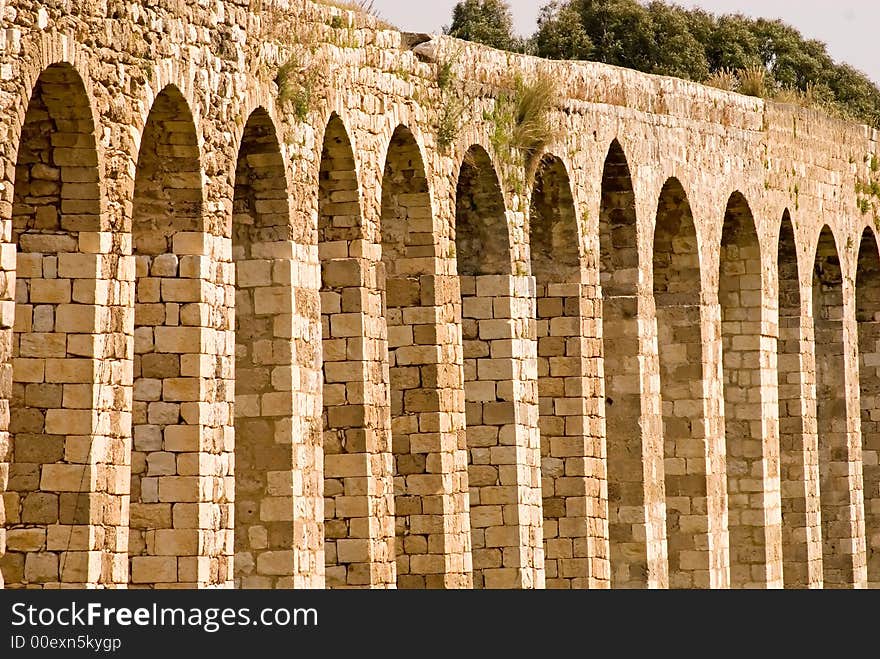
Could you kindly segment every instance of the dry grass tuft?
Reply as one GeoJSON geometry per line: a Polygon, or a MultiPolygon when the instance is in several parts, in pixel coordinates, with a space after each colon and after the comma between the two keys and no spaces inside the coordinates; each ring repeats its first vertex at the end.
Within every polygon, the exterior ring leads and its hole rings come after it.
{"type": "Polygon", "coordinates": [[[735,91],[738,85],[738,80],[735,72],[727,68],[723,68],[712,73],[704,84],[726,91],[735,91]]]}
{"type": "Polygon", "coordinates": [[[516,110],[511,142],[513,146],[522,150],[527,157],[531,157],[538,152],[549,142],[553,141],[554,135],[549,123],[550,112],[557,102],[558,92],[555,80],[547,74],[539,74],[533,82],[527,85],[518,80],[516,99],[516,110]]]}
{"type": "Polygon", "coordinates": [[[764,66],[759,64],[754,64],[737,71],[737,77],[739,81],[739,92],[746,95],[762,98],[767,97],[767,72],[764,66]]]}

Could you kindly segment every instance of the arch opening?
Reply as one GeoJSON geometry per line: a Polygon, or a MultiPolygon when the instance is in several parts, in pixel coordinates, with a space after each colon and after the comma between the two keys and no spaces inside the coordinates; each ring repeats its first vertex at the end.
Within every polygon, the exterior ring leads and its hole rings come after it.
{"type": "Polygon", "coordinates": [[[653,247],[653,290],[656,313],[659,366],[663,424],[667,546],[668,552],[669,585],[673,588],[708,588],[710,584],[707,461],[703,412],[703,395],[700,263],[694,223],[687,197],[679,181],[672,178],[664,184],[659,197],[653,247]]]}
{"type": "MultiPolygon", "coordinates": [[[[209,580],[207,565],[200,565],[200,427],[188,408],[201,400],[197,366],[192,362],[201,354],[199,312],[201,279],[197,265],[199,250],[193,246],[203,243],[202,193],[198,143],[193,118],[185,99],[177,88],[169,85],[157,96],[146,121],[137,162],[133,203],[132,244],[135,261],[133,446],[132,451],[129,548],[131,588],[195,587],[209,580]]],[[[216,577],[220,577],[220,565],[215,565],[216,577]]]]}
{"type": "Polygon", "coordinates": [[[518,502],[517,476],[503,465],[510,461],[502,457],[507,444],[515,443],[504,435],[515,428],[516,420],[512,365],[513,329],[511,325],[512,271],[506,208],[498,178],[488,154],[479,146],[472,146],[466,154],[460,170],[456,193],[455,247],[461,297],[469,495],[474,588],[518,587],[520,582],[511,576],[519,571],[519,511],[516,505],[504,505],[505,496],[510,504],[518,502]]]}
{"type": "Polygon", "coordinates": [[[853,546],[851,519],[846,397],[845,393],[844,330],[844,308],[841,264],[834,236],[827,224],[822,230],[816,248],[812,281],[813,313],[816,359],[816,385],[819,479],[824,587],[829,588],[847,587],[853,583],[852,553],[847,548],[853,546]]]}
{"type": "Polygon", "coordinates": [[[535,279],[539,418],[540,437],[545,578],[548,588],[586,588],[588,583],[587,520],[584,511],[591,509],[587,502],[585,404],[587,392],[584,334],[581,319],[584,314],[584,291],[578,226],[568,173],[560,159],[545,155],[537,168],[531,200],[529,227],[532,273],[535,279]]]}
{"type": "Polygon", "coordinates": [[[456,229],[455,238],[458,275],[470,277],[511,274],[511,260],[505,204],[497,174],[487,152],[479,146],[472,146],[463,159],[456,190],[456,229]]]}
{"type": "MultiPolygon", "coordinates": [[[[629,166],[621,145],[614,139],[609,149],[603,170],[599,227],[604,383],[604,398],[608,475],[609,534],[612,588],[644,588],[648,586],[649,561],[645,479],[645,456],[650,453],[642,427],[640,370],[639,363],[640,346],[638,282],[639,270],[635,199],[629,166]]],[[[662,460],[661,446],[655,459],[662,460]]]]}
{"type": "Polygon", "coordinates": [[[258,107],[247,120],[237,158],[233,199],[232,254],[235,271],[235,446],[234,585],[238,588],[288,588],[292,586],[293,564],[293,451],[287,413],[273,413],[273,396],[291,389],[291,354],[283,326],[275,320],[293,312],[289,294],[280,293],[278,286],[284,283],[286,260],[275,257],[280,250],[272,249],[289,238],[290,215],[284,165],[274,124],[266,111],[258,107]]]}
{"type": "Polygon", "coordinates": [[[386,157],[382,181],[381,232],[383,286],[383,313],[386,319],[391,407],[391,441],[394,463],[395,524],[397,584],[401,588],[439,588],[447,585],[447,548],[452,550],[452,539],[444,536],[448,525],[443,512],[449,501],[450,487],[443,484],[442,438],[437,416],[448,403],[442,400],[438,353],[442,340],[435,276],[439,248],[435,231],[427,178],[419,146],[411,131],[401,124],[393,133],[386,157]]]}
{"type": "MultiPolygon", "coordinates": [[[[375,440],[368,433],[367,418],[379,418],[366,395],[363,384],[370,369],[367,353],[367,330],[363,323],[363,314],[368,313],[368,301],[377,295],[365,287],[365,265],[355,245],[364,238],[355,161],[350,141],[342,120],[334,113],[326,126],[320,165],[318,203],[318,245],[321,268],[321,306],[323,370],[324,539],[326,580],[327,588],[366,587],[373,583],[371,532],[370,503],[369,493],[371,472],[369,456],[375,440]]],[[[389,439],[383,435],[375,445],[379,448],[389,439]]],[[[385,551],[393,557],[393,545],[385,551]]],[[[393,529],[386,533],[393,537],[393,529]]]]}
{"type": "Polygon", "coordinates": [[[761,382],[762,269],[760,249],[753,216],[746,200],[740,192],[733,192],[726,207],[722,232],[719,271],[719,299],[721,314],[721,327],[729,541],[730,545],[730,583],[733,588],[758,588],[767,586],[769,575],[766,517],[768,494],[765,489],[769,480],[765,471],[767,452],[764,445],[761,382]]]}
{"type": "Polygon", "coordinates": [[[856,317],[858,328],[860,401],[861,417],[863,481],[867,576],[869,588],[880,589],[880,258],[876,239],[871,229],[866,228],[862,235],[859,253],[856,278],[856,317]]]}
{"type": "Polygon", "coordinates": [[[102,458],[88,450],[96,431],[91,422],[92,391],[95,384],[109,382],[110,375],[88,357],[93,329],[87,320],[97,314],[97,304],[88,302],[88,293],[94,294],[95,281],[84,276],[77,255],[84,245],[91,245],[101,228],[98,163],[93,116],[81,77],[69,64],[55,64],[45,69],[35,83],[19,137],[12,208],[12,241],[16,248],[15,314],[11,345],[12,385],[9,407],[9,470],[7,491],[3,494],[6,519],[6,554],[0,558],[0,568],[6,588],[37,588],[86,583],[99,577],[90,573],[89,552],[98,548],[93,527],[106,521],[93,518],[92,509],[119,511],[121,504],[106,493],[92,492],[94,460],[102,458]]]}
{"type": "Polygon", "coordinates": [[[778,281],[778,315],[777,370],[780,446],[780,472],[781,480],[783,575],[785,588],[806,588],[817,579],[821,583],[821,560],[816,561],[810,556],[820,556],[821,550],[809,530],[819,527],[817,492],[809,485],[816,480],[810,477],[811,470],[809,464],[811,452],[808,448],[804,409],[804,319],[801,299],[796,240],[789,212],[785,210],[779,233],[777,261],[778,281]]]}

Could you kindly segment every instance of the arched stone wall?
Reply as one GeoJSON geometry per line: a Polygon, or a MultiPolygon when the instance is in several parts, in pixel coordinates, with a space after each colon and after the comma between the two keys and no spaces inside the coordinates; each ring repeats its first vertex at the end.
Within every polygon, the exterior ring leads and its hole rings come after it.
{"type": "Polygon", "coordinates": [[[700,265],[694,222],[685,192],[677,179],[671,179],[664,184],[659,198],[653,249],[653,281],[657,320],[665,457],[666,518],[670,584],[674,588],[704,588],[709,586],[710,568],[708,538],[709,531],[707,477],[707,452],[701,386],[703,375],[702,359],[700,265]]]}
{"type": "Polygon", "coordinates": [[[203,196],[198,145],[193,120],[185,99],[177,88],[169,85],[156,97],[145,126],[138,157],[132,216],[132,249],[135,261],[133,428],[129,549],[131,586],[166,587],[173,583],[192,587],[207,579],[203,567],[199,565],[200,519],[200,429],[187,412],[188,405],[198,405],[203,393],[192,371],[192,361],[200,358],[202,347],[199,329],[187,324],[184,307],[194,308],[197,319],[202,285],[198,268],[193,268],[192,245],[203,243],[203,196]]]}
{"type": "Polygon", "coordinates": [[[278,257],[278,246],[287,240],[290,217],[286,178],[276,128],[266,110],[258,107],[247,119],[238,155],[233,202],[232,257],[235,269],[235,506],[234,517],[235,583],[238,588],[291,587],[293,567],[293,452],[287,411],[280,398],[292,387],[290,343],[276,319],[293,313],[292,291],[283,286],[286,262],[278,257]]]}
{"type": "Polygon", "coordinates": [[[94,499],[101,498],[90,443],[97,430],[93,413],[92,382],[104,382],[107,376],[97,371],[102,362],[88,357],[89,335],[98,329],[97,272],[90,279],[79,252],[101,230],[98,158],[95,142],[95,123],[81,77],[70,65],[58,63],[45,68],[36,81],[24,116],[15,163],[11,241],[15,248],[15,320],[11,344],[12,388],[9,404],[10,464],[6,496],[7,553],[2,562],[6,587],[50,587],[98,578],[91,568],[90,552],[97,549],[88,533],[94,499]]]}
{"type": "Polygon", "coordinates": [[[564,164],[558,157],[546,154],[538,166],[533,187],[529,220],[531,268],[535,280],[539,411],[539,427],[541,435],[544,556],[547,586],[557,588],[585,588],[590,581],[590,556],[588,518],[590,491],[588,459],[590,454],[586,395],[589,390],[588,378],[590,353],[583,322],[590,312],[590,302],[585,290],[585,267],[570,179],[564,164]]]}
{"type": "Polygon", "coordinates": [[[765,446],[761,384],[763,380],[761,345],[762,323],[762,270],[761,253],[755,222],[747,200],[740,192],[734,192],[728,200],[722,232],[719,279],[719,301],[721,309],[721,323],[726,459],[731,587],[759,588],[768,586],[773,551],[778,545],[772,532],[770,497],[766,489],[773,481],[768,470],[776,470],[777,452],[765,446]]]}
{"type": "Polygon", "coordinates": [[[542,62],[438,36],[433,60],[415,55],[400,35],[363,18],[320,5],[270,6],[259,15],[232,1],[189,7],[185,16],[166,5],[130,4],[108,20],[99,6],[12,2],[0,18],[5,47],[0,54],[0,281],[0,572],[8,585],[366,587],[543,587],[564,587],[724,585],[860,586],[875,584],[877,482],[870,374],[873,365],[871,216],[858,192],[876,180],[877,133],[817,113],[596,63],[542,62]],[[548,116],[553,146],[530,179],[518,152],[505,148],[495,110],[513,71],[528,81],[540,67],[558,83],[558,99],[548,116]],[[301,50],[307,57],[295,100],[278,92],[280,66],[301,50]],[[468,108],[451,140],[438,134],[451,92],[468,108]],[[440,90],[437,73],[448,62],[462,85],[440,90]],[[779,487],[773,466],[777,404],[779,420],[779,487]],[[781,559],[773,553],[779,521],[777,489],[781,489],[781,559]],[[760,248],[761,281],[756,289],[754,243],[760,248]],[[757,401],[765,418],[759,431],[751,409],[757,401]],[[741,233],[750,214],[755,234],[741,233]]]}
{"type": "Polygon", "coordinates": [[[861,411],[862,454],[867,576],[868,588],[880,588],[880,435],[880,407],[877,369],[880,364],[880,287],[880,256],[875,233],[867,227],[862,235],[859,247],[855,285],[856,305],[856,318],[858,325],[859,367],[859,380],[861,411]]]}
{"type": "Polygon", "coordinates": [[[845,322],[845,302],[843,292],[844,266],[835,236],[828,225],[822,228],[817,241],[813,269],[812,298],[816,361],[816,383],[819,483],[823,565],[823,583],[826,588],[850,587],[856,583],[859,556],[854,532],[861,511],[853,509],[851,491],[851,457],[849,445],[844,344],[845,322]]]}
{"type": "Polygon", "coordinates": [[[808,432],[807,414],[805,402],[807,354],[805,348],[805,330],[810,330],[810,317],[805,314],[801,290],[796,238],[790,214],[786,208],[780,225],[777,256],[778,290],[778,335],[777,376],[780,434],[780,455],[783,565],[784,584],[786,588],[806,588],[821,584],[821,539],[819,531],[820,516],[818,494],[817,448],[815,444],[815,435],[808,432]]]}

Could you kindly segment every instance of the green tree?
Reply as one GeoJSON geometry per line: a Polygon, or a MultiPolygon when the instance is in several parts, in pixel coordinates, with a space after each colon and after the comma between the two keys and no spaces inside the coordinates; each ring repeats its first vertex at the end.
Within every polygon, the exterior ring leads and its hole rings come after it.
{"type": "Polygon", "coordinates": [[[824,44],[815,40],[805,40],[796,29],[778,20],[759,19],[751,24],[751,28],[756,37],[761,58],[775,79],[782,85],[804,89],[807,84],[822,84],[829,71],[835,67],[835,63],[828,55],[824,44]]]}
{"type": "Polygon", "coordinates": [[[713,28],[707,33],[704,43],[708,63],[711,71],[722,69],[744,69],[752,65],[759,63],[766,65],[767,61],[762,55],[758,39],[753,28],[753,21],[739,14],[720,17],[715,20],[713,28]]]}
{"type": "Polygon", "coordinates": [[[454,6],[451,26],[443,28],[445,33],[457,38],[480,43],[492,47],[507,50],[520,50],[522,45],[513,32],[513,24],[511,12],[508,3],[504,0],[462,0],[454,6]]]}
{"type": "Polygon", "coordinates": [[[542,8],[538,18],[538,28],[531,40],[532,50],[546,58],[564,60],[580,60],[593,59],[593,44],[582,22],[576,3],[566,3],[555,0],[542,8]]]}
{"type": "Polygon", "coordinates": [[[837,105],[846,112],[854,117],[859,118],[880,129],[880,90],[865,74],[846,64],[840,64],[835,66],[825,83],[830,90],[837,105]]]}
{"type": "Polygon", "coordinates": [[[653,48],[648,65],[651,73],[674,76],[694,80],[703,80],[710,74],[704,46],[693,34],[688,19],[688,12],[680,7],[667,5],[662,2],[654,1],[648,7],[648,13],[652,26],[653,48]]]}
{"type": "Polygon", "coordinates": [[[692,17],[686,10],[654,1],[647,7],[634,0],[573,0],[568,2],[553,2],[544,7],[539,22],[538,30],[532,40],[532,48],[539,56],[572,59],[590,59],[609,64],[651,72],[701,79],[709,73],[703,47],[691,32],[692,17]]]}
{"type": "Polygon", "coordinates": [[[632,0],[576,0],[572,3],[577,9],[583,26],[593,45],[593,59],[604,63],[643,70],[646,65],[650,67],[650,56],[654,52],[652,26],[647,8],[632,0]]]}
{"type": "Polygon", "coordinates": [[[690,10],[681,10],[687,22],[689,31],[701,44],[706,44],[715,28],[715,24],[716,20],[715,16],[704,10],[700,9],[694,9],[690,10]]]}

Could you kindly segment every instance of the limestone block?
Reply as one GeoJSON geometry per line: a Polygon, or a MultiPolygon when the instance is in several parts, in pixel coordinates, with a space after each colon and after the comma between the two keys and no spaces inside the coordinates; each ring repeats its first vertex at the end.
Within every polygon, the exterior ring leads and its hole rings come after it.
{"type": "Polygon", "coordinates": [[[30,553],[25,556],[24,577],[28,582],[37,583],[53,582],[58,581],[59,577],[58,566],[58,555],[53,553],[30,553]]]}
{"type": "Polygon", "coordinates": [[[11,529],[7,531],[6,538],[6,545],[7,551],[30,552],[37,552],[45,549],[46,541],[46,530],[39,528],[27,528],[23,529],[11,529]]]}
{"type": "Polygon", "coordinates": [[[131,581],[134,583],[166,583],[175,582],[178,576],[177,569],[177,558],[173,556],[137,556],[131,558],[131,581]]]}
{"type": "Polygon", "coordinates": [[[289,551],[267,551],[259,554],[257,561],[257,570],[260,574],[267,575],[286,575],[292,573],[293,569],[293,553],[289,551]]]}

